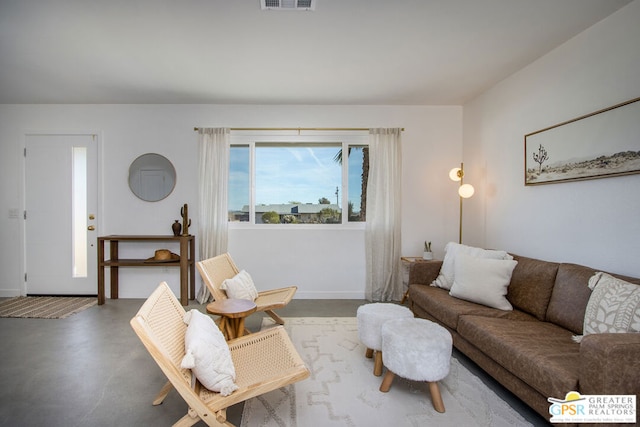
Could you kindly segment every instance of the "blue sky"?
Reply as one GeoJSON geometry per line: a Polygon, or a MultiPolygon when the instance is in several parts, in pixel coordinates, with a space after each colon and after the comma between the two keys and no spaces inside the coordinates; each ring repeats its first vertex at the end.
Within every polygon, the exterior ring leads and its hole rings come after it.
{"type": "MultiPolygon", "coordinates": [[[[336,187],[340,188],[340,205],[342,205],[341,166],[333,159],[340,149],[339,145],[329,147],[289,145],[289,146],[256,147],[256,204],[280,204],[295,201],[303,203],[317,203],[320,198],[325,197],[336,204],[336,187]]],[[[229,190],[229,210],[238,210],[249,203],[249,147],[234,147],[231,151],[229,190]]],[[[354,203],[354,209],[359,211],[360,201],[361,150],[354,150],[350,157],[350,198],[354,203]]]]}

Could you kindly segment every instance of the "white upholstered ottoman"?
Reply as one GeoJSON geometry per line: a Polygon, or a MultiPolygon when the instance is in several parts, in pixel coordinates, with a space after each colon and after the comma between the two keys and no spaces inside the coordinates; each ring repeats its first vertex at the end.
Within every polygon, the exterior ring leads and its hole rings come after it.
{"type": "Polygon", "coordinates": [[[448,375],[450,367],[450,359],[452,351],[452,338],[450,332],[443,327],[433,322],[418,318],[403,318],[385,322],[382,327],[382,351],[384,355],[384,364],[388,369],[380,387],[380,391],[388,392],[395,375],[415,381],[428,381],[433,407],[439,412],[445,412],[444,404],[439,389],[437,381],[441,380],[448,375]]]}
{"type": "Polygon", "coordinates": [[[401,318],[413,318],[413,314],[409,308],[399,305],[391,303],[370,303],[358,307],[357,312],[357,322],[359,339],[367,348],[365,357],[372,358],[375,350],[374,369],[374,375],[381,376],[383,367],[381,329],[383,324],[390,320],[401,318]]]}

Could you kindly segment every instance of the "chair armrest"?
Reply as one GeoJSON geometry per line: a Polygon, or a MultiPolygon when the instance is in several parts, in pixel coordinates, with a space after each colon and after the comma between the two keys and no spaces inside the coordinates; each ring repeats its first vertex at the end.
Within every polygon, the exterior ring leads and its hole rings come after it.
{"type": "Polygon", "coordinates": [[[287,305],[293,298],[297,290],[297,286],[289,286],[289,287],[267,290],[258,292],[258,296],[255,301],[258,307],[258,311],[266,311],[281,308],[287,305]]]}
{"type": "Polygon", "coordinates": [[[640,333],[605,333],[601,334],[590,334],[583,337],[580,346],[580,393],[585,394],[614,394],[618,395],[629,394],[636,394],[640,400],[640,333]]]}
{"type": "Polygon", "coordinates": [[[443,262],[439,260],[430,260],[432,261],[416,262],[411,264],[409,276],[409,285],[414,284],[430,285],[437,277],[443,262]]]}

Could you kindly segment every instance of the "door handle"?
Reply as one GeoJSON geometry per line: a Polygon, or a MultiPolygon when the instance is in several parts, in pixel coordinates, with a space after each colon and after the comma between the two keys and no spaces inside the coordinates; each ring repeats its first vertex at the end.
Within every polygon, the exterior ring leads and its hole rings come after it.
{"type": "Polygon", "coordinates": [[[95,229],[96,228],[92,225],[90,226],[89,226],[86,228],[90,231],[94,231],[95,229]]]}

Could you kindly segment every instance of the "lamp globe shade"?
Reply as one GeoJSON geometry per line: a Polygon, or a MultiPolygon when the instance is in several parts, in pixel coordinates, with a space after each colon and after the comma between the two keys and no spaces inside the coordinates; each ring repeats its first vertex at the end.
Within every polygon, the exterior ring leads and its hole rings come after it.
{"type": "Polygon", "coordinates": [[[475,190],[473,186],[469,184],[462,184],[464,185],[460,186],[458,191],[461,198],[469,198],[473,196],[475,190]]]}
{"type": "Polygon", "coordinates": [[[453,181],[460,181],[462,177],[461,170],[460,168],[454,168],[450,170],[449,174],[449,178],[453,181]]]}

